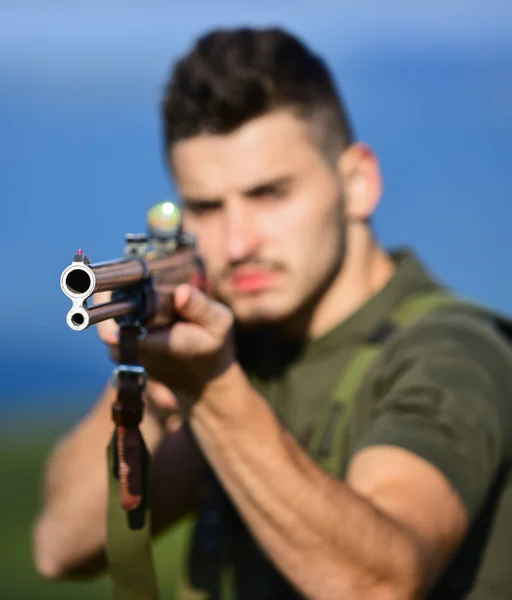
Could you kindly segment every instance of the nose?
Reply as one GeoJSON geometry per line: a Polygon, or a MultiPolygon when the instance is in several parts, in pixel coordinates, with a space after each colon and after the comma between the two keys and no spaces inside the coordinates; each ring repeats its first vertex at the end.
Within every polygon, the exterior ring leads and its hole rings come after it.
{"type": "Polygon", "coordinates": [[[258,221],[247,206],[241,203],[232,204],[227,211],[226,217],[227,221],[226,226],[226,238],[228,258],[231,263],[240,263],[252,257],[257,251],[261,242],[261,236],[258,230],[258,221]]]}

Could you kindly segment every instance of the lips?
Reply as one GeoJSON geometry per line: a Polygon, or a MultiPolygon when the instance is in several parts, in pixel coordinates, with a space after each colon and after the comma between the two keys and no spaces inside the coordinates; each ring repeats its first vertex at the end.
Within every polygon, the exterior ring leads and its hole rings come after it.
{"type": "Polygon", "coordinates": [[[235,290],[241,292],[260,292],[270,287],[275,280],[277,275],[272,272],[245,272],[234,274],[231,278],[232,285],[235,290]]]}

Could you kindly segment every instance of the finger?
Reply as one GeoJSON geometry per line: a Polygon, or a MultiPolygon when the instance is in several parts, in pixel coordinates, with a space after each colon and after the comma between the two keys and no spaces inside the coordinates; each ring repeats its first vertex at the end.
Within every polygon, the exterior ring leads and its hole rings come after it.
{"type": "MultiPolygon", "coordinates": [[[[108,320],[104,321],[97,324],[97,332],[101,340],[105,343],[113,345],[118,345],[118,333],[119,327],[113,318],[108,320]]],[[[94,305],[110,302],[112,293],[108,291],[104,292],[98,292],[92,296],[94,305]]]]}
{"type": "Polygon", "coordinates": [[[224,337],[233,324],[233,317],[231,311],[225,306],[213,300],[197,288],[188,284],[180,284],[175,291],[175,306],[177,310],[183,318],[204,328],[217,337],[224,337]]]}
{"type": "Polygon", "coordinates": [[[102,322],[97,323],[97,331],[100,338],[104,343],[117,346],[119,343],[118,335],[119,327],[113,318],[102,322]]]}
{"type": "Polygon", "coordinates": [[[156,330],[150,330],[144,338],[138,341],[137,347],[140,353],[142,360],[146,359],[151,360],[158,359],[159,355],[168,358],[191,358],[190,348],[195,348],[194,354],[200,353],[205,342],[201,343],[201,337],[204,337],[204,331],[194,324],[186,323],[177,323],[171,327],[163,328],[156,330]]]}
{"type": "Polygon", "coordinates": [[[149,331],[146,337],[138,342],[138,348],[142,361],[152,361],[161,358],[165,360],[173,358],[179,361],[194,359],[203,356],[208,356],[219,347],[219,341],[214,337],[205,332],[204,328],[194,323],[186,322],[177,322],[172,327],[163,329],[149,331]]]}
{"type": "Polygon", "coordinates": [[[170,433],[175,433],[182,427],[184,422],[182,417],[178,414],[175,414],[168,417],[166,424],[167,431],[170,433]]]}
{"type": "Polygon", "coordinates": [[[120,358],[119,345],[108,344],[107,345],[109,356],[112,361],[117,364],[119,363],[120,358]]]}
{"type": "Polygon", "coordinates": [[[177,399],[174,393],[163,383],[157,380],[150,378],[147,383],[146,392],[146,399],[153,407],[165,412],[166,416],[174,411],[177,412],[179,408],[177,399]]]}
{"type": "Polygon", "coordinates": [[[110,301],[112,295],[112,291],[105,291],[101,292],[97,292],[92,296],[94,305],[95,304],[102,304],[110,301]]]}

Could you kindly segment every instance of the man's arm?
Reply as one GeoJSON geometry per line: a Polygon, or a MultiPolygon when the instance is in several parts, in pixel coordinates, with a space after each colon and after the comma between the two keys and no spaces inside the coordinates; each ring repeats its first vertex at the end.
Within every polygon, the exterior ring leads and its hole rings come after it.
{"type": "MultiPolygon", "coordinates": [[[[36,522],[34,533],[34,555],[36,567],[43,576],[50,578],[90,577],[98,573],[105,566],[104,547],[106,536],[107,485],[107,467],[106,450],[112,434],[111,406],[115,398],[115,391],[109,384],[91,411],[76,428],[59,443],[48,461],[44,481],[43,509],[36,522]]],[[[170,434],[151,410],[145,410],[141,429],[149,451],[153,455],[151,475],[152,518],[154,533],[158,532],[191,509],[196,501],[204,462],[188,428],[184,427],[170,434]]]]}
{"type": "Polygon", "coordinates": [[[336,598],[392,600],[410,599],[420,597],[435,565],[443,562],[459,544],[467,524],[466,512],[457,495],[442,475],[428,463],[403,450],[372,450],[371,454],[359,456],[353,463],[349,480],[346,484],[323,472],[280,425],[265,401],[249,385],[237,366],[233,366],[193,411],[192,426],[202,447],[256,538],[276,565],[306,597],[319,600],[336,598]],[[369,464],[377,475],[370,485],[365,473],[369,464]]]}
{"type": "Polygon", "coordinates": [[[427,321],[410,333],[388,353],[373,393],[378,395],[369,410],[367,423],[354,442],[345,483],[323,472],[279,423],[267,403],[249,383],[236,361],[206,387],[201,398],[192,410],[191,425],[202,448],[252,532],[278,569],[308,598],[321,600],[334,598],[410,600],[423,597],[461,543],[471,518],[479,511],[510,440],[509,404],[512,391],[510,350],[486,323],[460,316],[427,321]]]}
{"type": "MultiPolygon", "coordinates": [[[[149,372],[172,357],[190,367],[188,386],[182,383],[195,402],[185,407],[197,441],[256,538],[279,570],[309,599],[409,600],[423,597],[434,578],[460,544],[470,520],[477,512],[492,482],[510,435],[502,426],[512,392],[510,377],[511,357],[506,345],[497,343],[487,325],[471,326],[463,319],[461,323],[439,322],[428,328],[428,335],[403,344],[374,387],[380,403],[370,409],[370,421],[353,446],[348,482],[342,482],[322,471],[280,424],[265,400],[250,384],[236,360],[232,336],[233,315],[227,308],[188,285],[181,285],[174,292],[175,307],[184,319],[171,329],[152,332],[139,344],[140,357],[149,372]]],[[[172,389],[172,377],[162,381],[172,389]]]]}

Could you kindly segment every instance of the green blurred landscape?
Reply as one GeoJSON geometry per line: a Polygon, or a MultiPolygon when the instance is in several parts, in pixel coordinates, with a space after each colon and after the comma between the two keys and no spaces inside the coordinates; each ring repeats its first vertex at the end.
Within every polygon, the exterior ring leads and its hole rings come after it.
{"type": "MultiPolygon", "coordinates": [[[[40,507],[42,468],[48,453],[58,437],[70,426],[70,421],[64,419],[58,425],[45,423],[34,426],[24,421],[9,420],[3,422],[0,428],[0,480],[1,484],[0,505],[1,522],[0,547],[0,599],[5,600],[100,600],[109,598],[109,579],[105,576],[90,582],[49,582],[40,577],[33,567],[31,553],[31,532],[34,520],[40,507]]],[[[189,525],[189,521],[184,521],[155,542],[155,558],[163,599],[172,599],[180,558],[181,542],[189,525]]]]}

